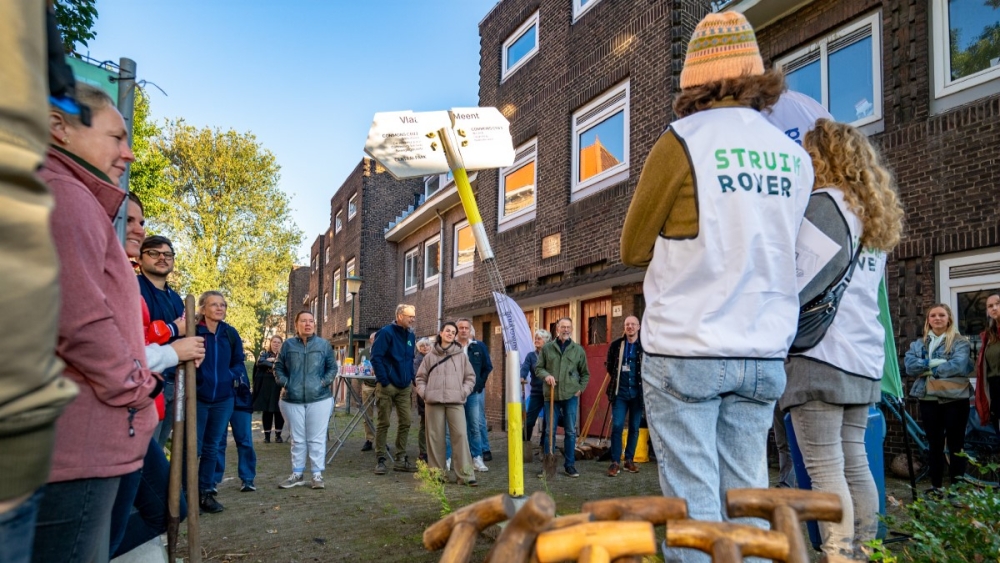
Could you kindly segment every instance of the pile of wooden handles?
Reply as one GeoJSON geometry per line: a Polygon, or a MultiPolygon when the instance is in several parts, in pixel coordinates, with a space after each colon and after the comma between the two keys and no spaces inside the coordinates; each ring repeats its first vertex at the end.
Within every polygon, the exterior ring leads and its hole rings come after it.
{"type": "Polygon", "coordinates": [[[485,559],[489,563],[546,563],[562,561],[639,563],[642,557],[657,552],[654,526],[665,526],[667,546],[695,549],[710,554],[714,563],[740,563],[746,555],[791,563],[805,563],[809,561],[800,525],[801,520],[839,521],[843,516],[839,497],[834,494],[792,489],[734,489],[727,492],[727,512],[730,518],[754,517],[769,520],[772,530],[727,522],[706,522],[687,519],[687,503],[682,499],[658,497],[630,497],[593,501],[583,504],[580,513],[555,518],[555,503],[546,493],[536,492],[516,511],[511,497],[499,494],[462,508],[430,526],[423,535],[424,546],[432,552],[444,548],[441,563],[464,563],[470,560],[478,533],[490,526],[510,519],[485,559]]]}

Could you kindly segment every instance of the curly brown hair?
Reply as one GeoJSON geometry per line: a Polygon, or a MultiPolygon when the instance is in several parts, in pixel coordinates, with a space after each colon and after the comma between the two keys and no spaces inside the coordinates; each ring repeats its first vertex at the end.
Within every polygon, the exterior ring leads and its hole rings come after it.
{"type": "Polygon", "coordinates": [[[894,180],[888,169],[884,166],[878,153],[867,137],[855,127],[825,119],[818,119],[814,128],[805,135],[803,146],[811,157],[815,173],[814,190],[833,186],[842,191],[849,208],[862,221],[863,229],[861,244],[865,247],[877,249],[889,252],[899,243],[902,229],[903,209],[898,197],[894,180]]]}
{"type": "Polygon", "coordinates": [[[682,118],[712,107],[717,102],[729,97],[741,105],[760,111],[772,107],[786,89],[785,77],[781,71],[772,69],[761,75],[744,76],[707,83],[682,90],[674,100],[673,111],[677,118],[682,118]]]}

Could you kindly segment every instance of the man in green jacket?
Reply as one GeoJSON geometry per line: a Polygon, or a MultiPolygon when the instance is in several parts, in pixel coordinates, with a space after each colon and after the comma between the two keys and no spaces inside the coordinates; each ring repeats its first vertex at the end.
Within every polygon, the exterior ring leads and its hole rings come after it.
{"type": "MultiPolygon", "coordinates": [[[[546,417],[555,416],[556,421],[562,420],[564,429],[564,467],[566,475],[573,478],[580,477],[575,467],[576,418],[579,406],[579,397],[586,388],[590,376],[584,348],[571,340],[572,328],[571,318],[565,317],[557,321],[557,339],[546,344],[539,353],[535,376],[544,382],[543,393],[547,404],[551,393],[555,392],[554,412],[546,412],[546,417]]],[[[544,452],[552,451],[552,446],[546,441],[544,452]]],[[[549,433],[546,440],[554,440],[553,434],[549,433]]],[[[548,419],[544,423],[548,429],[548,419]]]]}

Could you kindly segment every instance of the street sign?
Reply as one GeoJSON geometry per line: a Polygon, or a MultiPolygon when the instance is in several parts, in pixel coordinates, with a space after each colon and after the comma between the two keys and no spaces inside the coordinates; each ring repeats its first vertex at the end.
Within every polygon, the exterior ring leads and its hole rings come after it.
{"type": "Polygon", "coordinates": [[[117,104],[118,96],[118,73],[117,69],[112,70],[108,65],[97,65],[89,63],[72,56],[67,56],[66,61],[71,68],[77,81],[89,84],[105,91],[117,104]]]}
{"type": "Polygon", "coordinates": [[[454,108],[449,111],[417,112],[408,111],[376,113],[365,146],[365,152],[386,167],[393,176],[399,179],[444,173],[450,170],[441,135],[441,129],[452,129],[452,137],[467,170],[478,170],[508,166],[513,162],[514,154],[509,128],[509,123],[497,109],[492,107],[473,107],[469,108],[454,108]]]}

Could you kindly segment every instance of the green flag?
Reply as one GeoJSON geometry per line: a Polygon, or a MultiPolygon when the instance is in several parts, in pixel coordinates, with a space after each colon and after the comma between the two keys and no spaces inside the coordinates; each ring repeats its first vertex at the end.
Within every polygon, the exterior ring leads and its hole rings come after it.
{"type": "Polygon", "coordinates": [[[886,281],[884,277],[880,283],[878,300],[879,306],[879,320],[883,326],[885,334],[884,348],[885,352],[883,375],[881,386],[882,392],[899,398],[903,397],[903,391],[897,353],[889,307],[886,281]]]}

